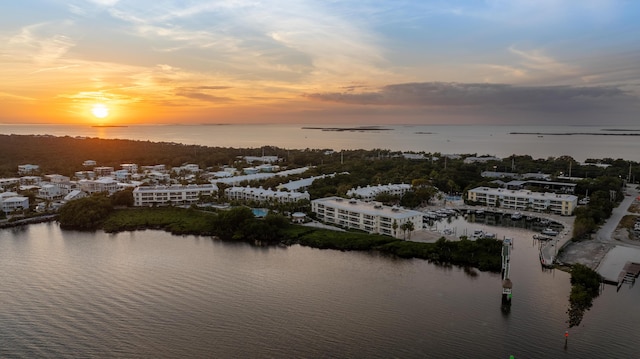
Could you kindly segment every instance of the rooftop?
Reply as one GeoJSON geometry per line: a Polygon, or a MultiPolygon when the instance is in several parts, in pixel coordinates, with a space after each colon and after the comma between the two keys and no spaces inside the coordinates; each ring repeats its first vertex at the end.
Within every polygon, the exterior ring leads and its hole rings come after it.
{"type": "Polygon", "coordinates": [[[389,217],[398,219],[402,219],[417,216],[422,216],[422,213],[417,211],[405,209],[401,207],[393,206],[385,206],[376,202],[365,202],[354,199],[346,199],[339,197],[327,197],[314,200],[311,202],[321,203],[338,209],[342,209],[375,216],[389,217]]]}

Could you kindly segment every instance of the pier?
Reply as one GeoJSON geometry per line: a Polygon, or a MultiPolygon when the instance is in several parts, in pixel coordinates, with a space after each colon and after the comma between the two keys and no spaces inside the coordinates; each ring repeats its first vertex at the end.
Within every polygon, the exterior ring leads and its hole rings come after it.
{"type": "Polygon", "coordinates": [[[630,262],[626,262],[626,263],[623,269],[620,273],[618,277],[617,289],[618,291],[623,284],[628,283],[632,286],[634,285],[636,280],[640,274],[640,263],[630,262]]]}
{"type": "Polygon", "coordinates": [[[512,248],[513,240],[514,239],[508,238],[503,239],[502,254],[502,310],[506,312],[510,310],[511,301],[512,297],[512,282],[509,277],[510,273],[510,253],[512,248]]]}

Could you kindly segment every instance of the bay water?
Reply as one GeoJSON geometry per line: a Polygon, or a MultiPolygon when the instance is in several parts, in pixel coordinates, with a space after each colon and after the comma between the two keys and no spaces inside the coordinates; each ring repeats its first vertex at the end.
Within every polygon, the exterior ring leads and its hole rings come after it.
{"type": "Polygon", "coordinates": [[[564,343],[570,282],[568,273],[541,269],[537,256],[537,245],[526,228],[494,227],[494,233],[515,238],[511,272],[515,290],[510,313],[501,312],[501,276],[457,267],[441,267],[422,260],[395,259],[371,253],[321,250],[298,246],[264,248],[194,236],[175,236],[159,231],[140,231],[112,234],[61,230],[55,221],[0,231],[0,358],[113,358],[508,358],[511,354],[518,358],[629,358],[637,355],[637,334],[640,313],[637,309],[640,290],[625,287],[619,292],[608,285],[578,328],[571,329],[567,348],[564,343]]]}
{"type": "Polygon", "coordinates": [[[349,131],[326,131],[337,126],[331,125],[271,124],[265,125],[132,125],[124,127],[94,127],[86,125],[44,125],[0,124],[0,134],[28,134],[128,139],[157,142],[173,142],[185,144],[255,149],[250,155],[261,155],[266,146],[274,146],[291,149],[330,149],[335,151],[361,149],[369,150],[383,149],[432,153],[492,155],[503,158],[513,155],[529,155],[536,159],[568,155],[579,161],[606,158],[640,161],[638,146],[640,138],[640,126],[626,126],[622,128],[582,126],[502,126],[488,125],[458,126],[436,125],[387,125],[358,130],[358,125],[336,127],[353,129],[349,131]]]}
{"type": "MultiPolygon", "coordinates": [[[[117,233],[63,231],[53,222],[0,230],[0,358],[122,357],[129,358],[187,357],[226,358],[323,358],[327,357],[374,358],[522,358],[628,358],[636,356],[640,292],[636,287],[619,290],[607,285],[579,326],[571,329],[567,347],[564,340],[570,285],[567,272],[541,269],[537,255],[538,248],[529,228],[497,228],[491,232],[515,238],[511,273],[515,293],[510,313],[500,311],[500,275],[453,267],[440,267],[422,260],[403,260],[367,253],[320,250],[297,246],[264,248],[194,236],[174,236],[157,230],[117,233]]],[[[528,154],[537,159],[567,155],[579,160],[610,157],[638,161],[637,136],[592,135],[617,131],[605,127],[527,126],[382,126],[385,130],[325,131],[298,125],[171,125],[112,127],[1,124],[0,133],[133,139],[213,146],[249,148],[247,155],[259,155],[271,145],[283,148],[372,149],[425,152],[490,154],[500,157],[528,154]]]]}

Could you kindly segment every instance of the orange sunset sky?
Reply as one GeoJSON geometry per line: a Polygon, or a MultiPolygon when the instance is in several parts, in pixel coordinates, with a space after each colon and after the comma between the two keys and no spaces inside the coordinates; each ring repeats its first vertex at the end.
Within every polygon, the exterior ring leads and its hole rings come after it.
{"type": "Polygon", "coordinates": [[[345,123],[376,124],[412,123],[421,124],[637,124],[640,77],[640,2],[611,0],[405,1],[212,1],[24,0],[0,3],[0,123],[94,123],[117,124],[156,123],[345,123]]]}

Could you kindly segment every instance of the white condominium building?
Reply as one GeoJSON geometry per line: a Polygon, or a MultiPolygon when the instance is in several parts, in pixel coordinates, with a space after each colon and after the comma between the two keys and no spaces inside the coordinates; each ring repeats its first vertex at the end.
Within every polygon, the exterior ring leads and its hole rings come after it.
{"type": "Polygon", "coordinates": [[[518,210],[528,210],[541,212],[546,211],[562,215],[572,215],[577,205],[578,201],[577,196],[564,194],[559,194],[547,192],[533,192],[529,190],[512,190],[500,188],[478,187],[468,191],[468,200],[480,203],[488,206],[492,206],[518,210]]]}
{"type": "Polygon", "coordinates": [[[121,164],[121,169],[124,170],[128,171],[129,173],[134,174],[138,172],[138,166],[137,164],[129,163],[124,163],[126,164],[121,164]]]}
{"type": "Polygon", "coordinates": [[[248,163],[258,162],[265,163],[275,163],[280,161],[280,158],[277,156],[244,156],[243,159],[248,163]]]}
{"type": "Polygon", "coordinates": [[[0,188],[6,188],[17,185],[20,183],[20,179],[18,178],[0,178],[0,188]]]}
{"type": "Polygon", "coordinates": [[[61,175],[59,174],[46,174],[48,175],[44,175],[44,178],[48,180],[49,182],[59,184],[64,184],[69,182],[70,181],[70,177],[61,175]]]}
{"type": "Polygon", "coordinates": [[[117,187],[118,183],[112,178],[108,177],[104,177],[94,180],[89,180],[83,179],[78,181],[78,187],[83,191],[89,194],[107,192],[110,194],[112,194],[118,191],[117,187]]]}
{"type": "Polygon", "coordinates": [[[47,183],[42,184],[38,192],[38,197],[48,200],[55,200],[62,199],[69,192],[64,188],[55,184],[47,183]]]}
{"type": "Polygon", "coordinates": [[[3,212],[7,214],[12,212],[16,210],[29,209],[29,197],[20,196],[14,192],[4,192],[0,194],[0,207],[3,212]]]}
{"type": "Polygon", "coordinates": [[[463,161],[463,163],[467,164],[476,163],[485,163],[491,161],[501,161],[501,159],[493,156],[480,157],[476,157],[470,156],[472,157],[466,157],[463,161]]]}
{"type": "Polygon", "coordinates": [[[336,224],[342,227],[359,229],[366,232],[387,235],[397,238],[403,238],[406,233],[400,227],[409,221],[413,223],[414,231],[422,229],[423,223],[423,214],[417,211],[409,210],[398,207],[385,206],[379,203],[365,202],[354,199],[345,199],[338,197],[329,197],[325,198],[317,199],[311,201],[312,210],[316,215],[318,219],[324,222],[336,224]],[[397,228],[394,231],[394,222],[397,228]]]}
{"type": "Polygon", "coordinates": [[[218,186],[211,184],[206,184],[202,185],[195,185],[147,186],[138,187],[133,190],[134,206],[173,205],[186,205],[195,203],[199,200],[201,196],[209,196],[214,195],[218,190],[218,186]]]}
{"type": "Polygon", "coordinates": [[[389,185],[384,185],[361,187],[347,191],[346,196],[352,197],[359,198],[367,202],[372,201],[376,198],[377,195],[384,193],[395,196],[402,196],[407,192],[411,190],[411,185],[407,184],[387,184],[389,185]]]}
{"type": "Polygon", "coordinates": [[[310,200],[310,195],[306,192],[291,192],[259,188],[250,187],[233,187],[225,189],[225,195],[229,200],[248,201],[254,201],[262,203],[272,201],[282,203],[294,203],[303,200],[310,200]]]}
{"type": "Polygon", "coordinates": [[[199,165],[195,164],[186,164],[177,167],[173,167],[172,170],[174,173],[178,173],[182,172],[187,173],[196,173],[200,172],[200,170],[199,165]]]}
{"type": "Polygon", "coordinates": [[[95,167],[93,168],[93,172],[99,177],[105,176],[109,176],[113,173],[114,169],[114,167],[108,166],[101,166],[99,167],[95,167]]]}
{"type": "Polygon", "coordinates": [[[19,165],[18,168],[18,174],[23,175],[27,175],[31,174],[36,173],[40,170],[39,165],[27,164],[23,165],[19,165]]]}
{"type": "Polygon", "coordinates": [[[159,164],[157,165],[149,165],[141,166],[140,169],[144,172],[150,172],[152,171],[165,173],[167,172],[166,167],[164,164],[159,164]]]}
{"type": "Polygon", "coordinates": [[[77,179],[93,179],[96,177],[95,172],[91,171],[78,171],[74,174],[77,179]]]}

